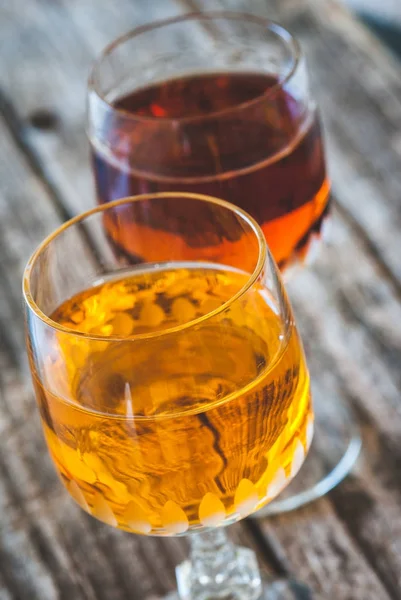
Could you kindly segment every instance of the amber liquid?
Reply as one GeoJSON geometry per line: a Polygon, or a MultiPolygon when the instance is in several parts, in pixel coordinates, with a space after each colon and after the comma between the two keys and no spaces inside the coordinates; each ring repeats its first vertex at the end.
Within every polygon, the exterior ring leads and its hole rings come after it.
{"type": "Polygon", "coordinates": [[[221,306],[244,285],[248,277],[240,271],[218,269],[209,263],[175,263],[141,271],[132,271],[123,278],[107,281],[74,296],[55,311],[51,318],[69,329],[105,338],[91,339],[61,333],[48,352],[48,364],[40,381],[33,374],[48,446],[63,481],[74,499],[92,515],[112,525],[141,534],[181,534],[190,529],[214,526],[245,516],[274,497],[298,471],[310,442],[312,423],[308,375],[298,336],[293,327],[285,333],[275,307],[266,291],[257,286],[224,310],[191,327],[184,325],[221,306]],[[119,342],[107,340],[110,335],[120,338],[119,342]]]}
{"type": "Polygon", "coordinates": [[[326,174],[324,152],[318,119],[314,110],[303,107],[285,87],[278,86],[275,78],[266,74],[242,73],[200,75],[170,80],[135,92],[115,102],[115,107],[125,112],[115,113],[103,126],[103,143],[92,138],[94,167],[99,203],[142,193],[164,191],[186,191],[202,193],[228,200],[249,212],[261,225],[276,261],[282,267],[303,259],[313,238],[318,238],[328,209],[329,185],[326,174]]]}

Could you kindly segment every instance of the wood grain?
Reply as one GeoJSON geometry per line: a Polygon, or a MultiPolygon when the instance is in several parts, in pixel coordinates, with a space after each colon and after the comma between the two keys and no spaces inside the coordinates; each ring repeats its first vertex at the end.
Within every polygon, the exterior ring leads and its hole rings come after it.
{"type": "MultiPolygon", "coordinates": [[[[259,548],[261,560],[271,564],[275,571],[295,576],[330,598],[341,600],[395,600],[401,597],[400,431],[401,273],[400,253],[401,67],[372,36],[333,0],[254,0],[251,7],[237,0],[204,0],[200,6],[243,8],[279,19],[298,35],[310,61],[312,80],[328,132],[330,162],[337,208],[331,241],[313,268],[304,271],[289,287],[306,344],[317,398],[324,397],[334,406],[339,395],[350,401],[363,425],[365,440],[364,458],[355,474],[324,500],[291,515],[240,525],[233,535],[259,548]]],[[[137,24],[199,7],[195,1],[141,3],[124,0],[114,3],[103,0],[16,0],[3,9],[0,55],[1,93],[0,153],[5,159],[0,164],[0,424],[0,598],[59,599],[139,599],[158,596],[174,586],[173,566],[185,556],[186,544],[181,540],[146,539],[117,532],[90,519],[72,504],[57,481],[44,445],[24,357],[20,284],[21,271],[33,247],[68,216],[94,204],[84,121],[86,78],[91,61],[111,39],[137,24]]]]}

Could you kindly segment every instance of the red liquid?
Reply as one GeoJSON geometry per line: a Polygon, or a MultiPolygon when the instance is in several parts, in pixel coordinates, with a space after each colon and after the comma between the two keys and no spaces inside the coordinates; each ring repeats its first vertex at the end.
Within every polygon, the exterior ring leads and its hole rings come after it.
{"type": "MultiPolygon", "coordinates": [[[[312,234],[318,234],[327,211],[329,192],[320,127],[315,113],[304,109],[271,75],[251,73],[228,73],[195,76],[172,80],[133,92],[115,103],[116,110],[104,124],[104,138],[108,147],[92,139],[94,167],[99,202],[107,202],[119,198],[148,192],[175,191],[197,192],[225,199],[245,209],[260,223],[277,262],[282,267],[304,257],[312,234]]],[[[168,216],[164,215],[157,227],[169,231],[168,216]]]]}

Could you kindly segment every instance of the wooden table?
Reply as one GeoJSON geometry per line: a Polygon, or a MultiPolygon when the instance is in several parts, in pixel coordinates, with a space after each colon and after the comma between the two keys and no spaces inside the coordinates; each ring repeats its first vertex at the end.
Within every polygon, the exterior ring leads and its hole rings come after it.
{"type": "Polygon", "coordinates": [[[174,565],[186,555],[186,540],[145,538],[116,531],[88,517],[74,505],[58,482],[45,447],[25,359],[20,277],[26,260],[39,241],[66,218],[93,205],[94,199],[84,126],[86,76],[92,59],[109,40],[139,23],[202,7],[242,7],[280,20],[298,36],[308,57],[313,83],[324,117],[328,138],[330,168],[334,184],[335,218],[331,241],[314,266],[298,276],[290,290],[310,358],[316,394],[331,397],[334,404],[340,395],[352,404],[363,426],[364,453],[353,475],[325,498],[293,514],[259,521],[245,521],[232,528],[232,535],[257,549],[261,564],[274,573],[291,574],[332,600],[397,600],[401,599],[401,234],[401,64],[334,0],[192,0],[13,0],[1,7],[0,62],[1,99],[0,170],[0,599],[137,600],[159,597],[174,586],[174,565]]]}

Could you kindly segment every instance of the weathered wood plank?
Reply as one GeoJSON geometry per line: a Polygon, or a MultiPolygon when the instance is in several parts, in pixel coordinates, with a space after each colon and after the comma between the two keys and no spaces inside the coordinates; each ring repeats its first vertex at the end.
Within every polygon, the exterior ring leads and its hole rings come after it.
{"type": "MultiPolygon", "coordinates": [[[[396,599],[401,591],[396,574],[400,564],[398,534],[400,514],[394,489],[398,487],[397,468],[400,416],[397,405],[399,329],[392,325],[400,322],[393,285],[399,276],[394,254],[397,242],[389,249],[384,247],[385,238],[397,227],[394,174],[391,170],[391,189],[375,176],[373,152],[361,163],[360,149],[378,135],[381,141],[397,115],[396,67],[383,67],[385,54],[379,47],[371,64],[364,32],[358,33],[355,49],[350,37],[348,20],[339,27],[318,14],[317,4],[306,10],[304,2],[276,2],[274,11],[300,35],[310,56],[317,83],[325,76],[318,92],[325,110],[336,111],[329,125],[337,199],[359,226],[358,232],[338,219],[333,248],[326,250],[314,271],[300,275],[291,290],[310,351],[317,392],[349,395],[365,423],[369,444],[366,451],[370,465],[334,493],[331,498],[294,515],[264,522],[267,539],[294,574],[339,599],[396,599]],[[385,88],[379,99],[379,113],[385,105],[385,119],[368,132],[348,128],[347,110],[338,110],[339,95],[332,96],[339,81],[317,71],[319,53],[324,51],[324,68],[335,72],[342,86],[352,84],[335,69],[329,56],[338,40],[369,67],[368,74],[379,66],[385,88]],[[376,266],[378,257],[388,269],[386,284],[376,266]],[[373,252],[366,256],[366,240],[373,242],[373,252]],[[377,219],[382,219],[384,233],[376,231],[377,219]],[[327,30],[331,46],[324,49],[327,30]],[[389,514],[395,526],[388,532],[389,514]]],[[[94,201],[83,124],[86,70],[91,59],[108,40],[142,20],[177,12],[178,5],[154,2],[145,16],[140,3],[93,3],[89,0],[46,3],[20,0],[7,8],[5,46],[9,69],[2,82],[17,116],[5,111],[15,139],[30,158],[26,162],[4,130],[2,154],[9,157],[0,181],[7,187],[1,204],[2,276],[7,283],[0,298],[2,330],[10,333],[0,339],[5,348],[3,373],[7,375],[3,399],[2,422],[7,441],[0,457],[6,518],[11,526],[3,530],[12,546],[5,555],[0,574],[11,597],[58,598],[140,598],[159,594],[173,585],[173,564],[185,554],[181,540],[148,540],[120,534],[90,520],[72,505],[56,482],[39,430],[31,393],[15,367],[21,362],[22,342],[18,305],[20,291],[19,276],[31,247],[60,222],[61,212],[82,210],[94,201]],[[21,563],[33,561],[25,580],[20,580],[21,563]],[[20,545],[13,546],[14,529],[20,545]],[[55,118],[42,118],[45,110],[55,118]],[[49,127],[41,130],[38,125],[48,122],[49,127]],[[27,415],[21,427],[21,415],[27,415]]],[[[358,96],[374,94],[378,80],[372,75],[356,89],[358,96]]],[[[347,67],[346,76],[361,79],[354,62],[352,74],[347,67]]],[[[386,152],[385,161],[394,161],[394,154],[386,152]]],[[[356,104],[350,114],[355,119],[356,104]]]]}
{"type": "Polygon", "coordinates": [[[18,136],[34,148],[46,179],[51,181],[68,211],[77,213],[94,203],[93,186],[89,165],[89,151],[85,133],[85,117],[86,83],[91,63],[106,44],[129,28],[156,17],[170,16],[178,11],[171,2],[161,3],[94,3],[90,0],[69,2],[57,0],[43,7],[41,0],[30,0],[27,6],[24,0],[17,0],[4,14],[4,33],[0,42],[1,55],[8,58],[1,67],[3,92],[19,118],[18,136]],[[43,122],[37,115],[47,115],[45,129],[34,125],[43,122]]]}
{"type": "MultiPolygon", "coordinates": [[[[350,539],[345,546],[341,528],[337,524],[334,537],[329,524],[333,517],[324,502],[273,521],[265,520],[262,527],[285,548],[287,559],[292,566],[297,565],[311,584],[319,587],[331,598],[383,597],[384,590],[378,591],[353,565],[354,553],[365,558],[391,598],[400,597],[399,493],[400,488],[399,451],[400,414],[397,369],[392,370],[391,364],[397,364],[397,353],[391,353],[390,366],[383,359],[383,344],[376,345],[370,324],[361,325],[361,320],[377,323],[399,323],[401,309],[397,299],[391,295],[391,286],[379,279],[375,266],[358,249],[358,242],[345,224],[335,218],[331,244],[321,255],[314,269],[300,274],[289,286],[307,348],[316,402],[323,397],[334,406],[339,396],[352,403],[363,425],[365,442],[364,455],[357,472],[331,494],[329,498],[350,539]],[[299,540],[305,540],[304,545],[294,542],[294,531],[299,540]],[[316,526],[319,536],[313,531],[316,526]]],[[[397,339],[399,332],[393,329],[392,340],[397,339]]]]}
{"type": "Polygon", "coordinates": [[[336,511],[366,559],[383,582],[391,598],[398,598],[401,592],[400,582],[401,562],[399,530],[401,523],[399,512],[400,488],[399,451],[401,416],[399,401],[399,385],[400,333],[398,327],[389,328],[390,323],[400,323],[401,308],[397,298],[391,294],[391,285],[380,279],[374,265],[362,253],[358,253],[358,242],[346,226],[335,221],[332,243],[321,255],[313,272],[305,272],[289,286],[301,323],[301,328],[309,347],[308,355],[316,392],[316,403],[322,396],[335,405],[336,397],[345,397],[353,406],[364,428],[364,460],[360,462],[357,472],[329,495],[336,511]]]}

